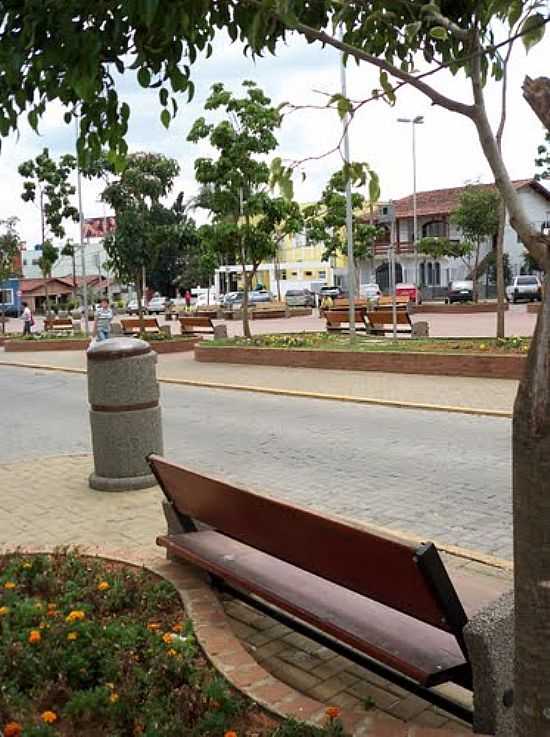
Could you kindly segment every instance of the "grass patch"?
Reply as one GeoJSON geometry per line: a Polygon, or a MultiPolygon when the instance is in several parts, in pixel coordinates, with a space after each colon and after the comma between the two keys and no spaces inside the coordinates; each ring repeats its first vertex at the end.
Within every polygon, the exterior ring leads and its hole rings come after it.
{"type": "Polygon", "coordinates": [[[160,737],[225,737],[232,731],[239,737],[253,733],[261,737],[337,737],[343,733],[339,719],[328,716],[326,728],[313,728],[293,722],[278,723],[229,687],[222,677],[208,665],[195,640],[190,623],[185,616],[177,592],[171,584],[147,572],[122,565],[79,556],[76,552],[62,550],[51,556],[26,556],[17,554],[0,558],[0,732],[5,737],[160,737]]]}
{"type": "Polygon", "coordinates": [[[250,339],[235,337],[204,342],[201,347],[242,347],[313,350],[328,350],[362,352],[412,352],[433,353],[526,354],[529,348],[531,338],[510,337],[505,339],[481,338],[400,338],[396,339],[359,335],[351,342],[349,335],[321,333],[296,333],[294,334],[268,334],[255,336],[250,339]]]}

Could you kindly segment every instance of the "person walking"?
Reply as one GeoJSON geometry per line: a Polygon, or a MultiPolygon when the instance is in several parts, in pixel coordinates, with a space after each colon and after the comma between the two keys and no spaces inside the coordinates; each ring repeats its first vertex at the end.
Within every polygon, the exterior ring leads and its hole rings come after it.
{"type": "Polygon", "coordinates": [[[107,298],[102,298],[99,307],[96,311],[95,318],[95,335],[98,341],[102,341],[110,338],[111,324],[113,317],[113,312],[109,305],[109,302],[107,298]]]}
{"type": "Polygon", "coordinates": [[[31,311],[29,307],[27,302],[22,302],[23,310],[22,316],[24,323],[23,332],[23,336],[31,335],[31,328],[34,324],[34,319],[31,311]]]}
{"type": "Polygon", "coordinates": [[[189,312],[191,309],[191,301],[192,297],[191,292],[187,289],[184,294],[185,306],[186,311],[189,312]]]}

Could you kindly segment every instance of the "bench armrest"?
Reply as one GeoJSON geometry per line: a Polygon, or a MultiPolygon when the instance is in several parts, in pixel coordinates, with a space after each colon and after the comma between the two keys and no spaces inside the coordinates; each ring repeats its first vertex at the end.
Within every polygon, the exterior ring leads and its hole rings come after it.
{"type": "Polygon", "coordinates": [[[514,636],[514,602],[513,591],[509,591],[472,617],[464,629],[464,633],[473,673],[474,714],[474,730],[485,734],[514,735],[514,711],[510,702],[513,686],[514,636]]]}

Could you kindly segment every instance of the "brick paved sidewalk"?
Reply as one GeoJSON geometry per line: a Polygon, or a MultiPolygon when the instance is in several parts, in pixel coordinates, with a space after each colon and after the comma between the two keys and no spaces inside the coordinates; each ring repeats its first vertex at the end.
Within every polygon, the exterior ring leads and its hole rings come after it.
{"type": "MultiPolygon", "coordinates": [[[[165,528],[160,502],[162,494],[158,488],[124,493],[106,493],[90,491],[86,482],[93,463],[89,456],[61,456],[0,465],[0,545],[88,545],[127,550],[147,555],[159,552],[153,541],[165,528]]],[[[225,606],[235,632],[262,666],[280,680],[325,703],[363,712],[367,710],[427,727],[444,727],[464,732],[466,728],[446,714],[369,672],[231,599],[226,599],[225,606]]],[[[487,586],[495,585],[495,579],[509,580],[510,573],[464,558],[446,555],[446,563],[451,569],[459,567],[477,577],[483,577],[487,586]]],[[[455,690],[454,695],[468,702],[469,694],[455,690]]]]}
{"type": "MultiPolygon", "coordinates": [[[[426,375],[396,374],[376,372],[316,370],[315,369],[199,363],[194,360],[192,353],[159,355],[158,375],[161,379],[198,381],[295,391],[314,392],[380,400],[460,407],[511,412],[517,389],[517,382],[511,380],[483,379],[426,375]]],[[[9,353],[0,348],[0,362],[64,367],[83,370],[87,365],[84,351],[9,353]]]]}

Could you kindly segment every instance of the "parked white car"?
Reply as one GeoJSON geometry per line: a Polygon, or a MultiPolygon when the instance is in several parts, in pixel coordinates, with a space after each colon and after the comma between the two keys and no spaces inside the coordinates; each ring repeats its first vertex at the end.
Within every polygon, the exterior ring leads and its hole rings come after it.
{"type": "Polygon", "coordinates": [[[204,294],[199,294],[196,300],[195,305],[198,307],[214,306],[219,304],[219,299],[214,296],[215,295],[210,294],[209,301],[207,294],[203,293],[204,294]]]}
{"type": "Polygon", "coordinates": [[[374,283],[368,283],[364,284],[361,284],[359,290],[359,294],[361,298],[365,298],[374,303],[377,304],[382,294],[382,292],[378,284],[374,283]]]}
{"type": "Polygon", "coordinates": [[[514,278],[512,284],[506,287],[506,296],[507,300],[514,303],[520,300],[538,301],[542,301],[542,286],[538,277],[534,275],[522,275],[514,278]]]}

